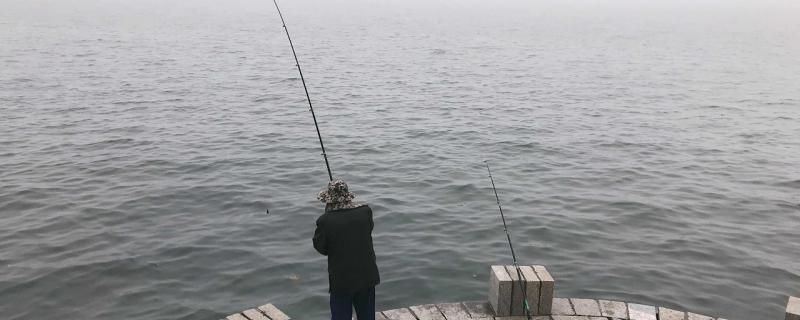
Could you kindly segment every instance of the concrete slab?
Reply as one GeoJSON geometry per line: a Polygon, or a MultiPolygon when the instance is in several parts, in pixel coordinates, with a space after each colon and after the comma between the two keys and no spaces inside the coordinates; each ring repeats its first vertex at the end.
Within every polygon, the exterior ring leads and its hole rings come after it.
{"type": "MultiPolygon", "coordinates": [[[[508,317],[499,317],[492,319],[495,320],[527,320],[527,316],[512,316],[508,317]]],[[[552,320],[552,316],[532,316],[531,320],[552,320]]],[[[489,318],[485,318],[483,319],[487,319],[489,318]]],[[[608,319],[604,319],[602,320],[606,320],[608,319]]]]}
{"type": "Polygon", "coordinates": [[[236,314],[230,315],[227,317],[225,318],[228,320],[248,320],[247,318],[242,315],[238,313],[236,314]]]}
{"type": "Polygon", "coordinates": [[[413,306],[409,308],[419,320],[446,320],[435,304],[427,304],[425,305],[413,306]]]}
{"type": "Polygon", "coordinates": [[[619,301],[599,300],[600,307],[602,316],[627,319],[628,318],[627,305],[623,302],[619,301]]]}
{"type": "Polygon", "coordinates": [[[383,311],[384,316],[390,320],[416,320],[416,318],[411,311],[407,308],[402,308],[398,309],[395,309],[391,310],[383,311]]]}
{"type": "Polygon", "coordinates": [[[629,303],[628,306],[629,320],[657,320],[656,312],[656,308],[653,306],[629,303]]]}
{"type": "Polygon", "coordinates": [[[471,318],[470,314],[467,311],[461,303],[446,303],[444,304],[437,304],[438,308],[447,320],[467,320],[471,318]]]}
{"type": "Polygon", "coordinates": [[[490,272],[489,291],[488,299],[491,306],[497,316],[511,316],[511,302],[512,280],[504,266],[496,266],[491,266],[490,272]]]}
{"type": "Polygon", "coordinates": [[[380,312],[376,312],[375,315],[375,319],[378,320],[390,320],[380,312]]]}
{"type": "Polygon", "coordinates": [[[692,313],[688,313],[687,316],[688,320],[714,320],[714,317],[698,314],[692,313]]]}
{"type": "Polygon", "coordinates": [[[658,307],[659,319],[662,320],[686,320],[686,313],[684,312],[662,307],[658,307]]]}
{"type": "Polygon", "coordinates": [[[543,315],[539,310],[539,304],[540,292],[541,281],[532,267],[528,266],[521,266],[521,270],[526,281],[527,299],[528,304],[532,315],[543,315]]]}
{"type": "Polygon", "coordinates": [[[270,304],[266,304],[259,307],[258,308],[261,312],[265,313],[270,319],[275,320],[291,320],[291,318],[276,307],[274,305],[270,304]]]}
{"type": "Polygon", "coordinates": [[[800,298],[794,297],[789,297],[787,304],[786,311],[786,320],[800,320],[800,298]]]}
{"type": "Polygon", "coordinates": [[[251,320],[272,320],[266,316],[259,311],[255,309],[250,309],[242,312],[245,316],[251,320]]]}
{"type": "Polygon", "coordinates": [[[599,306],[599,304],[596,300],[590,299],[585,299],[571,298],[570,301],[575,311],[576,315],[595,316],[602,316],[599,306]]]}
{"type": "Polygon", "coordinates": [[[538,314],[545,315],[550,314],[554,314],[553,310],[554,296],[554,282],[555,282],[553,278],[544,266],[531,266],[541,281],[540,290],[539,305],[539,310],[538,314]]]}
{"type": "Polygon", "coordinates": [[[552,315],[575,315],[575,312],[568,299],[564,298],[554,298],[552,304],[552,315]]]}
{"type": "Polygon", "coordinates": [[[465,308],[472,318],[494,318],[494,312],[488,302],[478,301],[471,301],[469,302],[464,302],[463,304],[465,308]]]}
{"type": "MultiPolygon", "coordinates": [[[[572,316],[558,315],[554,315],[552,316],[553,320],[590,320],[590,317],[588,316],[572,316]]],[[[608,320],[604,318],[602,318],[605,320],[608,320]]]]}

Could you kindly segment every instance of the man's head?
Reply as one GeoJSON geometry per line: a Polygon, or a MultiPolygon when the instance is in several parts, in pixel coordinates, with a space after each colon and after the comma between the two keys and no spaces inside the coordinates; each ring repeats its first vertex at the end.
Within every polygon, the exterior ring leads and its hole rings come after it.
{"type": "Polygon", "coordinates": [[[325,190],[320,191],[317,197],[320,201],[334,207],[346,207],[351,204],[356,195],[350,192],[347,183],[340,179],[336,179],[329,182],[325,190]]]}

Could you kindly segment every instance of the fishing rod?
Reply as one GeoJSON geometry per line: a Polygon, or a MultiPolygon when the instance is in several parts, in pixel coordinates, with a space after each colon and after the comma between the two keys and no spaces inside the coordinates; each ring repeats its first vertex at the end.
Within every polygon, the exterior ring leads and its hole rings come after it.
{"type": "Polygon", "coordinates": [[[303,75],[296,52],[294,47],[284,19],[280,10],[278,6],[277,0],[273,0],[282,23],[284,29],[288,39],[296,64],[303,86],[314,123],[319,140],[322,152],[325,162],[330,181],[333,181],[332,173],[324,146],[320,131],[316,117],[313,108],[309,93],[303,75]]]}
{"type": "Polygon", "coordinates": [[[519,284],[522,289],[523,303],[526,315],[528,320],[531,320],[530,308],[528,304],[527,291],[523,275],[517,261],[513,246],[504,215],[502,207],[500,201],[491,172],[488,161],[483,161],[485,162],[496,200],[499,210],[503,224],[504,229],[510,249],[514,266],[517,272],[519,284]]]}

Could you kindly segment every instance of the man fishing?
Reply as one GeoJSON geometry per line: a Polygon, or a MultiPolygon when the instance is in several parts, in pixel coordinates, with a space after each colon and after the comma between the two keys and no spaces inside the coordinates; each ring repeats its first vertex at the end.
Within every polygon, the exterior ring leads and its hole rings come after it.
{"type": "Polygon", "coordinates": [[[349,191],[347,184],[341,179],[329,181],[327,188],[318,193],[318,199],[326,205],[324,214],[317,219],[313,243],[314,247],[319,253],[328,257],[328,265],[331,320],[351,320],[353,307],[358,320],[375,320],[375,287],[380,281],[371,235],[374,225],[372,211],[368,205],[354,202],[355,195],[349,191]]]}

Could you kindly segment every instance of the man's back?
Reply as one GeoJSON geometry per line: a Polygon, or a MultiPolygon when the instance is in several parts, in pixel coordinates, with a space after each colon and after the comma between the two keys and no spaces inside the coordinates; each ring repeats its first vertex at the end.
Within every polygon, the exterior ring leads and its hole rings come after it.
{"type": "Polygon", "coordinates": [[[364,205],[352,208],[328,211],[317,219],[317,227],[314,237],[314,247],[320,253],[328,256],[328,268],[330,289],[332,293],[353,293],[377,285],[380,281],[371,235],[374,226],[371,207],[364,205]]]}

